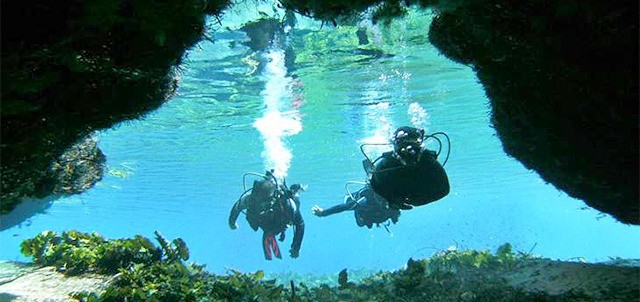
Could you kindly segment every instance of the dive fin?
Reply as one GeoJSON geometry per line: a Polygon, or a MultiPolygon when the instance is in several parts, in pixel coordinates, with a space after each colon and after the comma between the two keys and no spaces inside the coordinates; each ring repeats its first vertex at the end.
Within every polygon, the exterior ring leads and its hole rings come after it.
{"type": "Polygon", "coordinates": [[[269,239],[270,235],[267,235],[266,231],[263,235],[262,242],[264,255],[266,260],[272,260],[272,256],[269,239]]]}
{"type": "Polygon", "coordinates": [[[262,241],[263,245],[263,249],[264,255],[266,260],[272,260],[273,256],[280,259],[282,258],[278,245],[275,238],[273,234],[267,234],[265,231],[263,234],[263,239],[262,241]]]}

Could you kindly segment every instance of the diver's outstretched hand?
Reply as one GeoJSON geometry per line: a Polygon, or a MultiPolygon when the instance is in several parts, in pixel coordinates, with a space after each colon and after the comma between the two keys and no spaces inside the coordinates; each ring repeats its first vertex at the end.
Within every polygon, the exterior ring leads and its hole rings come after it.
{"type": "Polygon", "coordinates": [[[238,227],[237,223],[229,223],[229,227],[233,230],[237,229],[238,227]]]}
{"type": "Polygon", "coordinates": [[[293,258],[298,258],[299,256],[299,251],[294,249],[290,249],[290,257],[293,258]]]}
{"type": "Polygon", "coordinates": [[[317,205],[314,205],[311,210],[312,210],[312,213],[317,216],[322,216],[323,210],[322,208],[317,205]]]}

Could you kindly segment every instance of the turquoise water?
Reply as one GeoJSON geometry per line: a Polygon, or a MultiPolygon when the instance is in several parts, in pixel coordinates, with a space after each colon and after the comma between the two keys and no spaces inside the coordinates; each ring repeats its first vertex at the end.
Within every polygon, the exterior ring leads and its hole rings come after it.
{"type": "Polygon", "coordinates": [[[247,272],[263,269],[269,272],[335,273],[344,268],[397,270],[410,258],[426,257],[449,247],[493,250],[507,241],[517,250],[555,259],[583,258],[588,261],[606,261],[611,257],[640,258],[640,228],[622,224],[555,189],[502,151],[501,144],[490,125],[488,101],[471,68],[448,61],[426,42],[429,14],[412,14],[408,20],[393,23],[389,30],[368,26],[371,44],[359,52],[355,26],[329,27],[303,20],[289,35],[288,43],[255,53],[241,43],[248,38],[237,26],[256,15],[230,13],[222,20],[226,27],[212,33],[216,43],[204,42],[190,52],[182,68],[181,83],[177,96],[142,120],[122,123],[113,129],[97,133],[100,147],[107,156],[108,172],[100,183],[84,194],[35,203],[36,208],[23,206],[11,215],[2,216],[0,259],[26,261],[19,253],[19,243],[45,230],[97,232],[108,238],[130,237],[138,233],[151,238],[156,229],[168,238],[183,237],[191,251],[191,260],[206,265],[211,272],[222,273],[231,268],[247,272]],[[444,131],[452,138],[451,155],[447,166],[452,192],[440,201],[403,212],[397,225],[369,229],[357,227],[351,212],[318,219],[310,213],[313,205],[328,207],[343,201],[345,182],[365,180],[359,144],[384,140],[388,132],[403,124],[424,127],[429,132],[444,131]],[[299,259],[290,259],[287,252],[293,235],[290,229],[281,247],[284,259],[269,261],[263,259],[260,232],[253,232],[241,215],[238,230],[230,230],[226,224],[230,208],[243,191],[242,176],[247,171],[261,172],[272,167],[290,183],[300,182],[309,186],[301,198],[306,230],[299,259]],[[284,64],[284,46],[296,55],[293,64],[284,64]]]}

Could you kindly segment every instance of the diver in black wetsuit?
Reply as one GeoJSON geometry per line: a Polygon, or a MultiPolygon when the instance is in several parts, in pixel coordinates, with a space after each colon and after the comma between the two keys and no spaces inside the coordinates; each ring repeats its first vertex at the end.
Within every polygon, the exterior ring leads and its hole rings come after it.
{"type": "Polygon", "coordinates": [[[285,232],[288,226],[293,226],[294,230],[294,237],[291,246],[290,255],[293,259],[298,257],[304,233],[304,223],[299,208],[300,208],[299,191],[303,190],[301,185],[295,184],[288,188],[284,185],[278,185],[274,176],[268,171],[263,180],[254,181],[252,189],[246,191],[234,205],[230,213],[228,222],[231,229],[237,229],[236,221],[241,211],[246,210],[246,219],[253,230],[257,231],[260,227],[263,231],[262,243],[265,259],[271,260],[273,256],[280,259],[282,258],[278,245],[275,239],[275,235],[279,234],[279,241],[285,240],[285,232]]]}
{"type": "Polygon", "coordinates": [[[359,227],[367,226],[368,228],[372,228],[373,224],[378,224],[383,223],[390,219],[394,224],[397,223],[400,213],[399,209],[390,208],[387,201],[373,191],[368,184],[354,194],[347,194],[345,197],[345,202],[327,209],[323,209],[317,205],[313,206],[312,211],[314,215],[321,217],[327,216],[350,210],[354,211],[356,222],[359,227]]]}
{"type": "MultiPolygon", "coordinates": [[[[426,137],[433,138],[440,142],[440,149],[438,153],[424,147],[425,134],[423,129],[405,126],[397,129],[394,133],[392,140],[394,151],[384,153],[373,162],[366,159],[364,163],[369,176],[369,181],[374,191],[388,201],[390,206],[394,208],[407,209],[436,201],[448,195],[450,188],[448,178],[443,166],[437,159],[442,148],[442,142],[433,134],[426,137]]],[[[448,138],[445,133],[439,133],[448,138]]]]}

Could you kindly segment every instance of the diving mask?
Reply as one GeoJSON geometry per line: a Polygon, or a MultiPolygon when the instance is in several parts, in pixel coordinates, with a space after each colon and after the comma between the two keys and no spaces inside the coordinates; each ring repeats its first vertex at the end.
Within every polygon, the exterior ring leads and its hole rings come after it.
{"type": "Polygon", "coordinates": [[[422,149],[422,145],[424,138],[424,130],[412,127],[400,127],[395,131],[392,142],[393,144],[395,153],[402,159],[407,163],[411,164],[417,162],[420,153],[422,149]]]}

